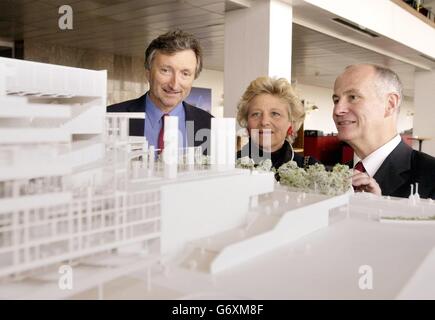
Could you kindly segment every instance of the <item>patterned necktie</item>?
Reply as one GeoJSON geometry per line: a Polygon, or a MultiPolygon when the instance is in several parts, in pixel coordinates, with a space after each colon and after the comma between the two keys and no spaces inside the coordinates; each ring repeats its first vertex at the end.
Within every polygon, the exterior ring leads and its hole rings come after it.
{"type": "Polygon", "coordinates": [[[163,137],[164,133],[164,117],[168,116],[170,115],[166,113],[164,114],[163,114],[161,119],[162,123],[160,131],[158,137],[158,147],[159,151],[158,152],[159,154],[163,151],[164,145],[163,137]]]}
{"type": "Polygon", "coordinates": [[[359,161],[354,167],[354,169],[355,169],[361,172],[366,172],[366,170],[362,162],[363,161],[359,161]]]}

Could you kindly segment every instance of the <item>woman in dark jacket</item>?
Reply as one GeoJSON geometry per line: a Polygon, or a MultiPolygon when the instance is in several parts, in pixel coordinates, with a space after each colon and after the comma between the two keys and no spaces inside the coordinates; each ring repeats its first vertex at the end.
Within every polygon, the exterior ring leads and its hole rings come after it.
{"type": "Polygon", "coordinates": [[[237,154],[237,158],[241,158],[247,156],[254,160],[256,164],[265,159],[271,159],[273,168],[277,169],[283,164],[292,160],[296,162],[300,168],[317,163],[318,161],[311,157],[304,157],[294,153],[291,143],[293,142],[297,132],[304,120],[305,114],[303,106],[301,102],[295,93],[291,85],[286,79],[282,78],[259,77],[250,83],[242,97],[238,105],[238,110],[237,119],[240,125],[248,130],[249,136],[249,141],[237,154]]]}

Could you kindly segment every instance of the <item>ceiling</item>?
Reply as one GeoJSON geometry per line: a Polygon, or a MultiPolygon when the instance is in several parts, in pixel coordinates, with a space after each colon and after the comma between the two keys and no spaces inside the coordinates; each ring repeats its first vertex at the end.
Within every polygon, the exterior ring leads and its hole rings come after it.
{"type": "Polygon", "coordinates": [[[177,27],[195,34],[200,40],[204,48],[206,68],[223,70],[224,24],[225,0],[71,0],[67,2],[73,9],[73,30],[60,30],[58,26],[59,13],[57,9],[67,1],[63,0],[0,0],[0,37],[18,39],[32,39],[69,46],[95,49],[123,55],[143,56],[146,45],[154,38],[172,28],[177,27]]]}
{"type": "MultiPolygon", "coordinates": [[[[59,8],[66,0],[0,0],[0,40],[10,40],[29,39],[69,46],[94,49],[124,55],[143,56],[144,49],[152,39],[170,29],[177,27],[195,34],[200,40],[204,49],[204,63],[206,69],[224,70],[224,19],[225,11],[236,9],[249,1],[245,0],[104,0],[71,0],[67,2],[73,9],[73,30],[60,30],[58,26],[59,8]]],[[[331,87],[336,76],[346,65],[358,62],[371,62],[390,66],[400,75],[404,83],[406,96],[413,96],[413,75],[419,64],[424,62],[426,66],[435,67],[435,62],[422,61],[417,52],[384,38],[370,39],[331,21],[331,15],[313,7],[308,6],[302,1],[295,1],[294,14],[296,18],[293,28],[292,78],[301,83],[327,87],[331,87]],[[380,47],[407,57],[403,61],[364,48],[364,42],[372,41],[373,46],[366,45],[372,48],[380,47]],[[323,21],[324,27],[338,37],[315,31],[308,27],[310,21],[323,21]],[[357,45],[351,41],[341,40],[346,38],[361,39],[357,45]]]]}
{"type": "Polygon", "coordinates": [[[333,84],[338,74],[348,65],[359,63],[373,63],[388,66],[397,72],[402,81],[404,88],[404,94],[412,97],[414,89],[414,73],[417,67],[355,45],[343,41],[326,35],[299,25],[293,24],[293,35],[292,52],[293,56],[292,63],[292,80],[301,83],[330,88],[333,84]]]}

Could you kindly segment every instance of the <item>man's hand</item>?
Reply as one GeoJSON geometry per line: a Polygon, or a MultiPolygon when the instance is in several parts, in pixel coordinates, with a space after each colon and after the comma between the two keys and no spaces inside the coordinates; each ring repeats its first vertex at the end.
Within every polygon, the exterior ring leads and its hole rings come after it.
{"type": "Polygon", "coordinates": [[[361,191],[372,193],[381,196],[382,194],[381,190],[378,184],[374,178],[370,177],[367,173],[358,171],[359,170],[354,170],[354,172],[352,178],[352,184],[354,188],[355,192],[363,192],[361,191]]]}

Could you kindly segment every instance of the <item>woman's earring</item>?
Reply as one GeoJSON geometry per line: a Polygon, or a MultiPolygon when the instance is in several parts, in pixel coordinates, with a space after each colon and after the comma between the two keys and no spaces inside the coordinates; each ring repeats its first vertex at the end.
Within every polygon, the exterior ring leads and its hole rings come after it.
{"type": "Polygon", "coordinates": [[[292,136],[293,134],[293,130],[291,125],[288,129],[287,134],[287,136],[292,136]]]}

